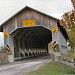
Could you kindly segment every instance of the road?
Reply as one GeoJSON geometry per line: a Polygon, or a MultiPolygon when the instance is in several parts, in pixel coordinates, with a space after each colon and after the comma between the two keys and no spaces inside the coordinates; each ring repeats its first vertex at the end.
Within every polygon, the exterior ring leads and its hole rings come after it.
{"type": "Polygon", "coordinates": [[[50,57],[46,56],[47,57],[43,57],[36,59],[34,59],[26,61],[18,61],[12,64],[8,64],[6,65],[0,66],[0,75],[24,75],[25,73],[33,71],[39,69],[41,66],[46,64],[47,63],[51,62],[52,61],[50,57]]]}

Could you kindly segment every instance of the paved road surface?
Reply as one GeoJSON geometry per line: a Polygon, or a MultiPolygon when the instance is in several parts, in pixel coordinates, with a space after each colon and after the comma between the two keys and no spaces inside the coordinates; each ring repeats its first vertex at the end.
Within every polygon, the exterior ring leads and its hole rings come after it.
{"type": "Polygon", "coordinates": [[[43,57],[37,59],[26,61],[18,61],[13,64],[11,64],[0,66],[0,75],[24,75],[25,73],[33,71],[38,69],[43,65],[47,63],[53,61],[50,59],[51,58],[47,56],[45,57],[41,58],[43,57]]]}

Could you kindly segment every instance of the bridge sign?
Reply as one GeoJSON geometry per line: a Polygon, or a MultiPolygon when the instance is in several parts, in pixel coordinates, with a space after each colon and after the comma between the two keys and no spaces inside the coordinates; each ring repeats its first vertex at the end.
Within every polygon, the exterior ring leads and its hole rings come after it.
{"type": "Polygon", "coordinates": [[[52,33],[54,33],[58,32],[58,28],[54,27],[52,29],[52,33]]]}
{"type": "Polygon", "coordinates": [[[35,20],[24,20],[23,22],[23,26],[26,27],[36,26],[34,25],[36,24],[35,20]]]}
{"type": "Polygon", "coordinates": [[[7,33],[9,32],[4,32],[4,38],[7,38],[9,34],[7,33]]]}

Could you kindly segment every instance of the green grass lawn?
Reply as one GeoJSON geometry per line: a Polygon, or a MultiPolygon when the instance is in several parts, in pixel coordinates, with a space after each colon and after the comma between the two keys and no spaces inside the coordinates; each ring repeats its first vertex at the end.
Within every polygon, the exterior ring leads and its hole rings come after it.
{"type": "Polygon", "coordinates": [[[0,65],[4,65],[8,63],[5,61],[0,61],[0,65]]]}
{"type": "Polygon", "coordinates": [[[75,68],[72,68],[68,66],[61,64],[57,62],[52,62],[40,68],[39,70],[25,74],[26,75],[75,75],[75,68]]]}

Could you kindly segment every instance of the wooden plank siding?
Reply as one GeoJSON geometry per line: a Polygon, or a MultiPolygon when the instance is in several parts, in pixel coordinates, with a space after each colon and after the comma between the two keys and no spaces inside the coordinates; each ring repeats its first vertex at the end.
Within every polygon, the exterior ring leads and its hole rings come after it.
{"type": "Polygon", "coordinates": [[[15,29],[15,19],[14,18],[10,20],[9,20],[7,24],[6,22],[4,26],[3,27],[3,32],[7,32],[6,31],[9,33],[13,30],[15,29]]]}
{"type": "Polygon", "coordinates": [[[26,20],[35,20],[36,21],[36,25],[42,25],[50,29],[53,27],[51,26],[53,26],[57,27],[57,22],[57,21],[51,18],[37,12],[32,10],[25,10],[19,14],[18,15],[17,19],[18,27],[22,27],[23,25],[23,21],[26,20]],[[55,26],[55,25],[56,25],[56,26],[55,26]]]}
{"type": "Polygon", "coordinates": [[[13,18],[11,19],[7,22],[5,24],[3,27],[3,31],[8,31],[9,33],[16,29],[18,27],[23,27],[23,21],[26,20],[35,20],[36,21],[36,25],[42,25],[50,29],[53,27],[57,27],[57,20],[54,19],[49,17],[50,16],[47,16],[38,12],[27,8],[27,9],[24,10],[18,14],[13,18]]]}

